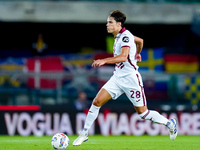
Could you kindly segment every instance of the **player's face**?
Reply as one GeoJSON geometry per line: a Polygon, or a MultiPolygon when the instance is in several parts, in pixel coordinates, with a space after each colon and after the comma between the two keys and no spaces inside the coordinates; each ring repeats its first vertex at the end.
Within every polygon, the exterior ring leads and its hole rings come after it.
{"type": "Polygon", "coordinates": [[[121,28],[121,23],[120,22],[116,22],[114,18],[112,17],[108,17],[106,27],[107,25],[107,31],[108,33],[112,33],[113,34],[118,33],[121,28]]]}

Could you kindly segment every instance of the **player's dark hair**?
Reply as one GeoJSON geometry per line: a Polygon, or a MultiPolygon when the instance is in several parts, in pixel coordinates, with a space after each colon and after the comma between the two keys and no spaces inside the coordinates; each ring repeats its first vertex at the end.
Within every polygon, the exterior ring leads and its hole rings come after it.
{"type": "Polygon", "coordinates": [[[114,18],[116,22],[121,22],[121,24],[122,28],[126,20],[126,15],[119,10],[114,10],[116,11],[113,11],[109,14],[111,15],[109,16],[114,18]]]}

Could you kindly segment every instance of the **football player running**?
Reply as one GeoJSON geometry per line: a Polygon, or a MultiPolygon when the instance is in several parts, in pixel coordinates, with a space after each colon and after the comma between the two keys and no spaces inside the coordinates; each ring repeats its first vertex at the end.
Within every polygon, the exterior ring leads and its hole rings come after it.
{"type": "Polygon", "coordinates": [[[169,130],[171,140],[175,139],[177,135],[177,120],[173,119],[169,120],[160,114],[156,111],[148,109],[145,95],[143,85],[142,78],[138,70],[137,62],[141,62],[141,57],[140,53],[143,47],[143,40],[140,38],[135,36],[123,26],[126,20],[126,15],[118,10],[114,10],[116,11],[111,12],[107,19],[107,25],[106,23],[108,33],[112,33],[115,39],[113,50],[113,57],[102,59],[94,60],[92,67],[99,67],[105,64],[115,64],[115,69],[113,75],[107,82],[100,90],[94,99],[88,113],[85,121],[84,128],[81,132],[78,138],[74,140],[73,145],[78,146],[84,142],[88,140],[88,131],[91,127],[98,115],[100,109],[102,105],[111,99],[117,99],[121,94],[125,93],[128,98],[133,104],[135,109],[138,114],[142,119],[149,120],[155,123],[165,125],[169,130]]]}

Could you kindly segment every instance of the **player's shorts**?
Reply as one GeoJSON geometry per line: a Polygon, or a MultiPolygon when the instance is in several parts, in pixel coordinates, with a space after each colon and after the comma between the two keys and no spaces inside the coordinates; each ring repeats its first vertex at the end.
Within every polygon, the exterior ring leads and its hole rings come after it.
{"type": "Polygon", "coordinates": [[[125,77],[118,77],[115,75],[112,76],[102,88],[106,90],[111,95],[112,99],[116,99],[125,92],[126,95],[133,104],[134,106],[138,107],[145,106],[146,104],[146,98],[144,92],[142,79],[140,73],[137,71],[134,72],[134,73],[125,77]]]}

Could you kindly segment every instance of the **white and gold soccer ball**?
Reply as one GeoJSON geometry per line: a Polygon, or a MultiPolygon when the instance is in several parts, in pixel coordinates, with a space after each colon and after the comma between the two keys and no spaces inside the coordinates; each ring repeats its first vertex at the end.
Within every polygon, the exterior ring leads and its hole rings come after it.
{"type": "Polygon", "coordinates": [[[66,149],[67,148],[69,144],[69,140],[68,136],[62,133],[59,133],[55,134],[52,138],[51,143],[53,148],[56,149],[66,149]]]}

